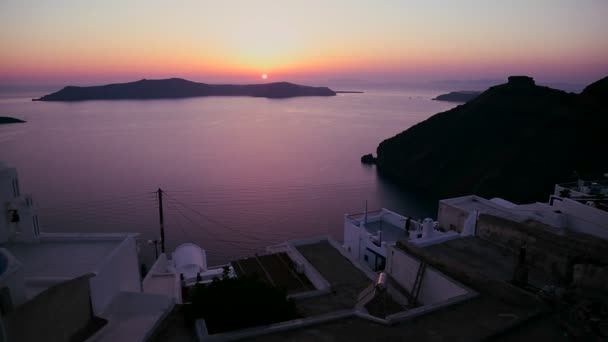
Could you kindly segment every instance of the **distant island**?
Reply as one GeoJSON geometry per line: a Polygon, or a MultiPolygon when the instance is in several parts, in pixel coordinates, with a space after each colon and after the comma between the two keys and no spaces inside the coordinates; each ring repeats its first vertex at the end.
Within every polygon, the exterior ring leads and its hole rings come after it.
{"type": "Polygon", "coordinates": [[[349,93],[356,94],[365,93],[362,91],[346,90],[336,90],[335,93],[349,93]]]}
{"type": "Polygon", "coordinates": [[[554,184],[574,180],[574,176],[600,179],[608,170],[608,160],[605,156],[605,131],[608,126],[608,76],[588,86],[579,94],[569,93],[547,87],[537,86],[532,78],[523,76],[511,76],[507,83],[491,87],[474,99],[453,109],[437,114],[397,135],[380,143],[377,149],[377,157],[369,155],[363,156],[361,161],[365,163],[375,163],[379,174],[410,189],[416,189],[440,198],[453,197],[474,193],[486,197],[500,197],[516,202],[547,201],[547,194],[552,192],[554,184]]]}
{"type": "Polygon", "coordinates": [[[218,84],[211,84],[199,83],[177,78],[158,80],[142,80],[134,82],[85,87],[68,86],[57,92],[43,96],[32,101],[68,101],[101,100],[142,99],[171,99],[210,96],[245,96],[271,98],[285,98],[305,96],[335,96],[336,92],[326,87],[315,87],[299,85],[286,82],[244,85],[218,84]]]}
{"type": "Polygon", "coordinates": [[[0,124],[9,124],[18,123],[22,123],[26,122],[26,121],[11,117],[4,117],[0,116],[0,124]]]}
{"type": "Polygon", "coordinates": [[[483,92],[479,91],[455,91],[447,94],[443,94],[436,97],[432,99],[437,101],[458,102],[467,102],[479,96],[483,92]]]}

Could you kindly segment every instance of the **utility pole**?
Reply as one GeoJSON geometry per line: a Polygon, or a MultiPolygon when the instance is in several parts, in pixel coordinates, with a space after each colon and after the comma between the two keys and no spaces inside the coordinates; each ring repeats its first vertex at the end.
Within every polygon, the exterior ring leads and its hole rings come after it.
{"type": "Polygon", "coordinates": [[[165,253],[165,243],[164,224],[163,206],[162,197],[162,193],[163,193],[161,188],[160,187],[157,191],[158,195],[159,207],[160,230],[160,232],[161,253],[165,253]]]}

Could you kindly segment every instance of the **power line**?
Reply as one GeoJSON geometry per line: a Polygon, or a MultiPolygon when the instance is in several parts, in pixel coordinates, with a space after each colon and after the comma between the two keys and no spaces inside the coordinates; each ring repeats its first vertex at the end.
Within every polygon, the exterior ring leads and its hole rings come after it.
{"type": "MultiPolygon", "coordinates": [[[[311,189],[320,188],[324,189],[330,187],[347,187],[355,185],[356,186],[371,186],[377,184],[376,182],[356,182],[350,183],[341,182],[337,183],[328,183],[322,184],[316,183],[312,184],[290,185],[279,185],[257,186],[245,187],[241,188],[235,187],[234,188],[226,187],[206,189],[205,192],[223,192],[228,191],[232,193],[239,191],[248,192],[258,192],[262,190],[280,191],[282,192],[290,190],[306,190],[311,189]]],[[[178,193],[197,193],[196,191],[188,190],[172,190],[171,192],[178,193]]]]}
{"type": "Polygon", "coordinates": [[[152,192],[144,193],[128,195],[120,196],[101,200],[97,200],[86,202],[81,202],[74,205],[67,205],[56,207],[39,207],[38,210],[49,210],[72,209],[89,208],[99,206],[103,206],[115,204],[125,200],[134,199],[153,199],[149,196],[155,194],[152,192]]]}
{"type": "Polygon", "coordinates": [[[249,238],[252,239],[267,243],[279,243],[275,241],[264,240],[257,237],[233,228],[226,225],[220,222],[201,213],[197,210],[187,205],[173,197],[167,194],[167,197],[181,205],[183,207],[190,210],[206,220],[226,229],[230,230],[249,238]]]}
{"type": "MultiPolygon", "coordinates": [[[[234,244],[241,245],[248,242],[242,241],[228,240],[220,238],[216,235],[210,231],[205,229],[204,227],[190,218],[186,215],[178,208],[174,206],[172,207],[184,218],[190,222],[195,226],[199,227],[207,233],[214,236],[214,241],[216,241],[234,244]]],[[[253,249],[245,247],[242,248],[247,249],[253,250],[253,249]]]]}

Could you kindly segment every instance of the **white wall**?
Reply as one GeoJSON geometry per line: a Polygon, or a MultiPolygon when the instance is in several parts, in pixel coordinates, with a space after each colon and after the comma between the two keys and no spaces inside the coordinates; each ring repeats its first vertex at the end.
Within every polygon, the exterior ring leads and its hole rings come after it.
{"type": "Polygon", "coordinates": [[[439,226],[445,229],[449,230],[453,230],[458,232],[462,232],[463,227],[464,223],[467,218],[469,214],[467,211],[457,208],[446,203],[442,199],[439,203],[438,214],[438,218],[439,226]]]}
{"type": "Polygon", "coordinates": [[[135,239],[130,235],[107,257],[97,271],[95,277],[91,278],[90,282],[91,288],[91,297],[93,305],[93,309],[96,315],[101,314],[106,307],[117,294],[122,291],[135,292],[141,292],[141,282],[139,270],[138,259],[135,239]]]}
{"type": "MultiPolygon", "coordinates": [[[[427,305],[444,301],[454,297],[466,294],[468,291],[457,283],[431,267],[427,265],[422,281],[418,301],[423,305],[427,305]]],[[[416,277],[420,263],[418,259],[410,255],[396,247],[389,247],[389,255],[387,263],[387,269],[389,274],[402,286],[411,293],[416,277]]]]}
{"type": "Polygon", "coordinates": [[[553,208],[559,210],[567,215],[568,227],[573,230],[592,235],[605,239],[608,239],[608,212],[595,208],[586,205],[573,200],[564,198],[565,199],[553,199],[553,208]]]}
{"type": "Polygon", "coordinates": [[[424,305],[441,302],[450,298],[466,294],[466,290],[458,285],[450,279],[428,265],[424,274],[418,301],[424,305]]]}
{"type": "Polygon", "coordinates": [[[343,244],[347,252],[353,256],[358,261],[360,257],[360,232],[365,229],[362,227],[355,226],[345,215],[344,224],[344,239],[343,237],[344,244],[343,244]]]}
{"type": "Polygon", "coordinates": [[[413,287],[419,265],[419,261],[403,252],[398,247],[389,247],[389,250],[386,269],[391,276],[402,286],[410,292],[413,287]]]}

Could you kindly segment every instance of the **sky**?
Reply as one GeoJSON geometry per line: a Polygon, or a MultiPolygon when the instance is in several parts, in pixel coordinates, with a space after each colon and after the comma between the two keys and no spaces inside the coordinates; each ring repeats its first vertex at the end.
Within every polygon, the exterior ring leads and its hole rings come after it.
{"type": "Polygon", "coordinates": [[[588,83],[608,75],[608,0],[531,0],[381,1],[284,0],[280,1],[194,1],[138,1],[0,0],[0,85],[21,84],[64,84],[83,85],[157,78],[180,77],[203,82],[225,82],[254,83],[265,81],[295,81],[317,83],[339,80],[363,80],[373,82],[410,82],[444,80],[504,79],[508,75],[525,74],[547,82],[588,83]],[[262,74],[268,74],[268,80],[261,80],[262,74]]]}

